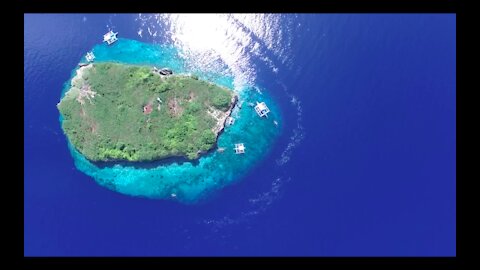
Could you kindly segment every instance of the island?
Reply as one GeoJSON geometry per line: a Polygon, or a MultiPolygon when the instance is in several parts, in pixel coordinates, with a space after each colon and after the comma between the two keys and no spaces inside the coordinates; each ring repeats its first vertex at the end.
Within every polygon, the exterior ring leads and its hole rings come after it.
{"type": "Polygon", "coordinates": [[[57,105],[62,118],[62,128],[72,145],[90,161],[150,161],[173,157],[184,157],[190,160],[197,159],[203,153],[207,152],[215,147],[219,135],[225,127],[225,123],[237,101],[238,97],[231,90],[200,79],[196,76],[183,74],[166,74],[151,66],[132,65],[109,62],[84,64],[77,70],[68,90],[57,105]]]}

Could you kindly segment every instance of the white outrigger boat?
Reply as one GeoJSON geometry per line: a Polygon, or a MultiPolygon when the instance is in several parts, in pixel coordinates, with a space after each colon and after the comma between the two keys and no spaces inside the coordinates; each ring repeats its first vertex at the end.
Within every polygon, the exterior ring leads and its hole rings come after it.
{"type": "Polygon", "coordinates": [[[103,36],[103,42],[106,42],[109,46],[118,40],[117,36],[118,32],[115,33],[111,30],[103,36]]]}
{"type": "Polygon", "coordinates": [[[260,102],[262,103],[256,102],[255,110],[260,117],[264,117],[262,116],[268,117],[268,115],[267,115],[270,111],[268,107],[266,106],[265,102],[260,102]]]}
{"type": "Polygon", "coordinates": [[[88,51],[85,57],[88,62],[93,62],[95,58],[95,54],[94,56],[93,52],[90,51],[89,53],[88,51]]]}
{"type": "Polygon", "coordinates": [[[243,143],[237,143],[239,144],[235,144],[235,148],[234,149],[236,154],[241,154],[245,153],[245,148],[243,143]]]}

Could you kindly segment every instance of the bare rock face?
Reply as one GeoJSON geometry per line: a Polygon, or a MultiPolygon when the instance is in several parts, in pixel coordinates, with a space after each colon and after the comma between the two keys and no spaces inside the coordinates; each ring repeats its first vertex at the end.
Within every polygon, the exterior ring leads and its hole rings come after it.
{"type": "Polygon", "coordinates": [[[236,104],[238,100],[238,99],[237,95],[233,96],[231,100],[231,104],[229,108],[226,112],[213,108],[215,107],[210,107],[208,113],[216,120],[216,124],[212,129],[212,130],[217,138],[218,137],[225,127],[226,121],[227,118],[231,115],[232,111],[236,104]]]}

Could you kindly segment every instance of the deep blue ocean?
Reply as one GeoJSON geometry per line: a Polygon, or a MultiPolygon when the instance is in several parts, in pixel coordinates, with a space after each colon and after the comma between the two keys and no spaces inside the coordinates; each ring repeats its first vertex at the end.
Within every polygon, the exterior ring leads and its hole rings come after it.
{"type": "Polygon", "coordinates": [[[313,14],[228,15],[74,14],[25,14],[24,23],[24,255],[29,256],[419,256],[456,256],[456,16],[451,14],[313,14]],[[125,195],[99,185],[94,179],[78,169],[62,130],[56,105],[72,73],[87,51],[101,44],[103,35],[110,30],[118,31],[120,38],[176,47],[189,70],[197,70],[205,75],[221,73],[234,78],[231,83],[234,89],[254,88],[266,93],[281,119],[280,132],[263,156],[232,183],[220,189],[199,203],[185,204],[172,200],[158,200],[125,195]]]}

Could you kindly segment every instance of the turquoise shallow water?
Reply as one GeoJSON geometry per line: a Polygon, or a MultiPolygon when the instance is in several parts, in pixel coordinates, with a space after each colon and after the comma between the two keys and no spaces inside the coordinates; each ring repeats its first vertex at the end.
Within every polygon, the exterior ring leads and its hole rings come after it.
{"type": "MultiPolygon", "coordinates": [[[[171,199],[186,203],[194,203],[206,198],[213,192],[240,179],[260,160],[265,157],[282,128],[282,123],[279,108],[268,94],[258,86],[247,86],[234,88],[234,79],[227,70],[217,73],[210,71],[190,70],[187,64],[174,47],[143,43],[135,40],[120,39],[110,47],[105,44],[96,45],[93,49],[97,62],[112,61],[131,64],[148,65],[171,68],[176,73],[194,73],[205,79],[227,87],[238,93],[239,101],[232,114],[236,121],[233,126],[226,127],[224,131],[218,138],[218,147],[225,147],[225,151],[221,153],[214,151],[203,156],[196,162],[173,162],[156,166],[152,168],[141,168],[128,165],[117,164],[109,167],[100,167],[90,162],[69,143],[70,149],[76,166],[79,170],[92,177],[96,182],[105,187],[126,195],[145,197],[155,199],[171,199]],[[260,118],[249,104],[264,101],[269,107],[271,111],[268,118],[260,118]],[[234,144],[243,142],[246,148],[246,153],[242,155],[236,155],[233,150],[234,144]]],[[[68,90],[70,83],[69,79],[62,92],[62,96],[68,90]]]]}

